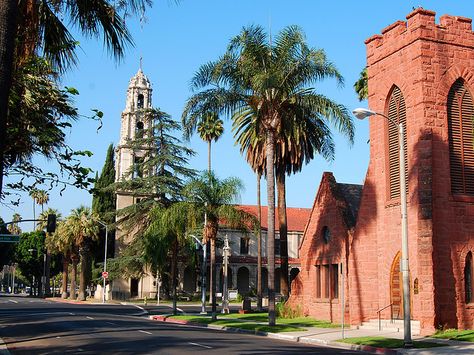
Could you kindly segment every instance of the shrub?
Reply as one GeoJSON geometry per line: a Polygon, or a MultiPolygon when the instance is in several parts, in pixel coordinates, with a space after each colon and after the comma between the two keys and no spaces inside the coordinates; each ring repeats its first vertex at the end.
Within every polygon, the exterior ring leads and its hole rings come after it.
{"type": "Polygon", "coordinates": [[[281,318],[285,318],[289,319],[301,317],[302,313],[301,309],[299,305],[294,309],[284,302],[281,302],[277,303],[275,309],[276,311],[276,315],[281,318]]]}

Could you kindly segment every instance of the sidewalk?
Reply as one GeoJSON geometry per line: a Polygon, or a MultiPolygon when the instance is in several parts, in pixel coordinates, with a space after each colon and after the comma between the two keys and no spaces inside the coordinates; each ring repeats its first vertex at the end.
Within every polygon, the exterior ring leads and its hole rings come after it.
{"type": "MultiPolygon", "coordinates": [[[[270,333],[233,328],[211,324],[207,325],[201,323],[191,322],[184,320],[174,320],[167,317],[169,316],[150,316],[151,320],[162,321],[172,323],[225,331],[251,334],[269,337],[282,340],[298,342],[315,345],[324,345],[338,348],[355,350],[378,354],[406,354],[429,355],[453,354],[474,355],[474,343],[430,338],[426,338],[419,336],[414,336],[413,340],[425,340],[433,342],[447,344],[447,346],[433,348],[411,349],[398,349],[378,348],[371,346],[349,344],[337,341],[342,339],[342,330],[339,328],[319,328],[313,327],[309,328],[305,331],[293,332],[270,333]]],[[[403,339],[403,333],[401,332],[370,330],[366,329],[344,329],[344,338],[372,336],[378,336],[390,338],[403,339]]]]}

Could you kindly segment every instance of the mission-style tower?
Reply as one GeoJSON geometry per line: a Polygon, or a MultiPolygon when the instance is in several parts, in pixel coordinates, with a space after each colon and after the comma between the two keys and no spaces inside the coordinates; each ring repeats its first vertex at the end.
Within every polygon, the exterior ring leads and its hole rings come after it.
{"type": "MultiPolygon", "coordinates": [[[[144,151],[131,144],[132,141],[139,137],[148,129],[150,124],[143,112],[143,110],[152,108],[152,85],[140,67],[138,71],[130,80],[127,91],[126,104],[121,116],[121,126],[119,143],[116,149],[116,182],[132,179],[136,177],[141,177],[141,170],[136,168],[141,159],[143,159],[144,151]]],[[[149,288],[144,286],[144,281],[147,280],[146,284],[153,282],[146,278],[140,279],[128,279],[114,280],[112,290],[112,298],[117,299],[121,299],[139,296],[144,290],[149,288]]],[[[121,190],[116,192],[116,205],[117,211],[136,203],[140,196],[135,196],[133,193],[121,190]]],[[[116,244],[115,251],[116,255],[120,255],[124,245],[132,239],[132,232],[126,231],[118,227],[116,231],[116,244]]]]}

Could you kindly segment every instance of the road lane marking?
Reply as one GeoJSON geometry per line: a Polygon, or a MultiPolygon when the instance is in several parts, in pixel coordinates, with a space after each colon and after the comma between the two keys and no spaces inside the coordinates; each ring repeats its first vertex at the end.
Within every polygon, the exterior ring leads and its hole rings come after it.
{"type": "Polygon", "coordinates": [[[19,302],[15,300],[9,299],[9,302],[12,302],[16,304],[19,302]]]}
{"type": "Polygon", "coordinates": [[[201,347],[208,349],[212,349],[212,347],[201,344],[196,343],[192,342],[188,342],[188,344],[196,346],[201,347]]]}
{"type": "Polygon", "coordinates": [[[142,330],[138,330],[138,332],[144,333],[150,335],[152,335],[152,333],[147,331],[142,330]]]}
{"type": "Polygon", "coordinates": [[[86,316],[87,319],[94,320],[94,318],[89,316],[86,316]]]}

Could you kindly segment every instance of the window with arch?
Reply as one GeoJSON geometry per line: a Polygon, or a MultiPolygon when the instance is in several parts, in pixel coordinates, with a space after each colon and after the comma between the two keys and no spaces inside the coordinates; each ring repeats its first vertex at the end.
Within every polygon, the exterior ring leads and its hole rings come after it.
{"type": "Polygon", "coordinates": [[[400,168],[398,133],[399,129],[395,123],[399,124],[403,124],[405,133],[403,141],[405,152],[405,177],[408,182],[408,170],[407,147],[406,115],[406,107],[403,95],[400,89],[395,85],[388,100],[388,116],[391,120],[388,120],[388,161],[389,183],[389,199],[400,198],[400,168]]]}
{"type": "Polygon", "coordinates": [[[321,233],[322,239],[326,245],[327,244],[328,244],[331,238],[331,234],[329,228],[326,226],[325,225],[322,229],[321,233]]]}
{"type": "Polygon", "coordinates": [[[137,98],[137,107],[138,109],[142,109],[144,106],[144,98],[143,94],[139,94],[137,98]]]}
{"type": "Polygon", "coordinates": [[[474,196],[474,126],[473,122],[474,118],[474,108],[472,96],[466,86],[464,80],[458,79],[449,90],[447,107],[448,115],[449,142],[450,164],[451,190],[453,194],[464,194],[474,196]]]}
{"type": "Polygon", "coordinates": [[[137,138],[143,138],[144,124],[143,122],[139,121],[136,123],[135,136],[137,138]]]}
{"type": "Polygon", "coordinates": [[[465,267],[464,271],[465,293],[465,300],[466,304],[474,302],[473,297],[473,284],[472,279],[473,269],[472,252],[469,252],[466,257],[465,267]]]}

